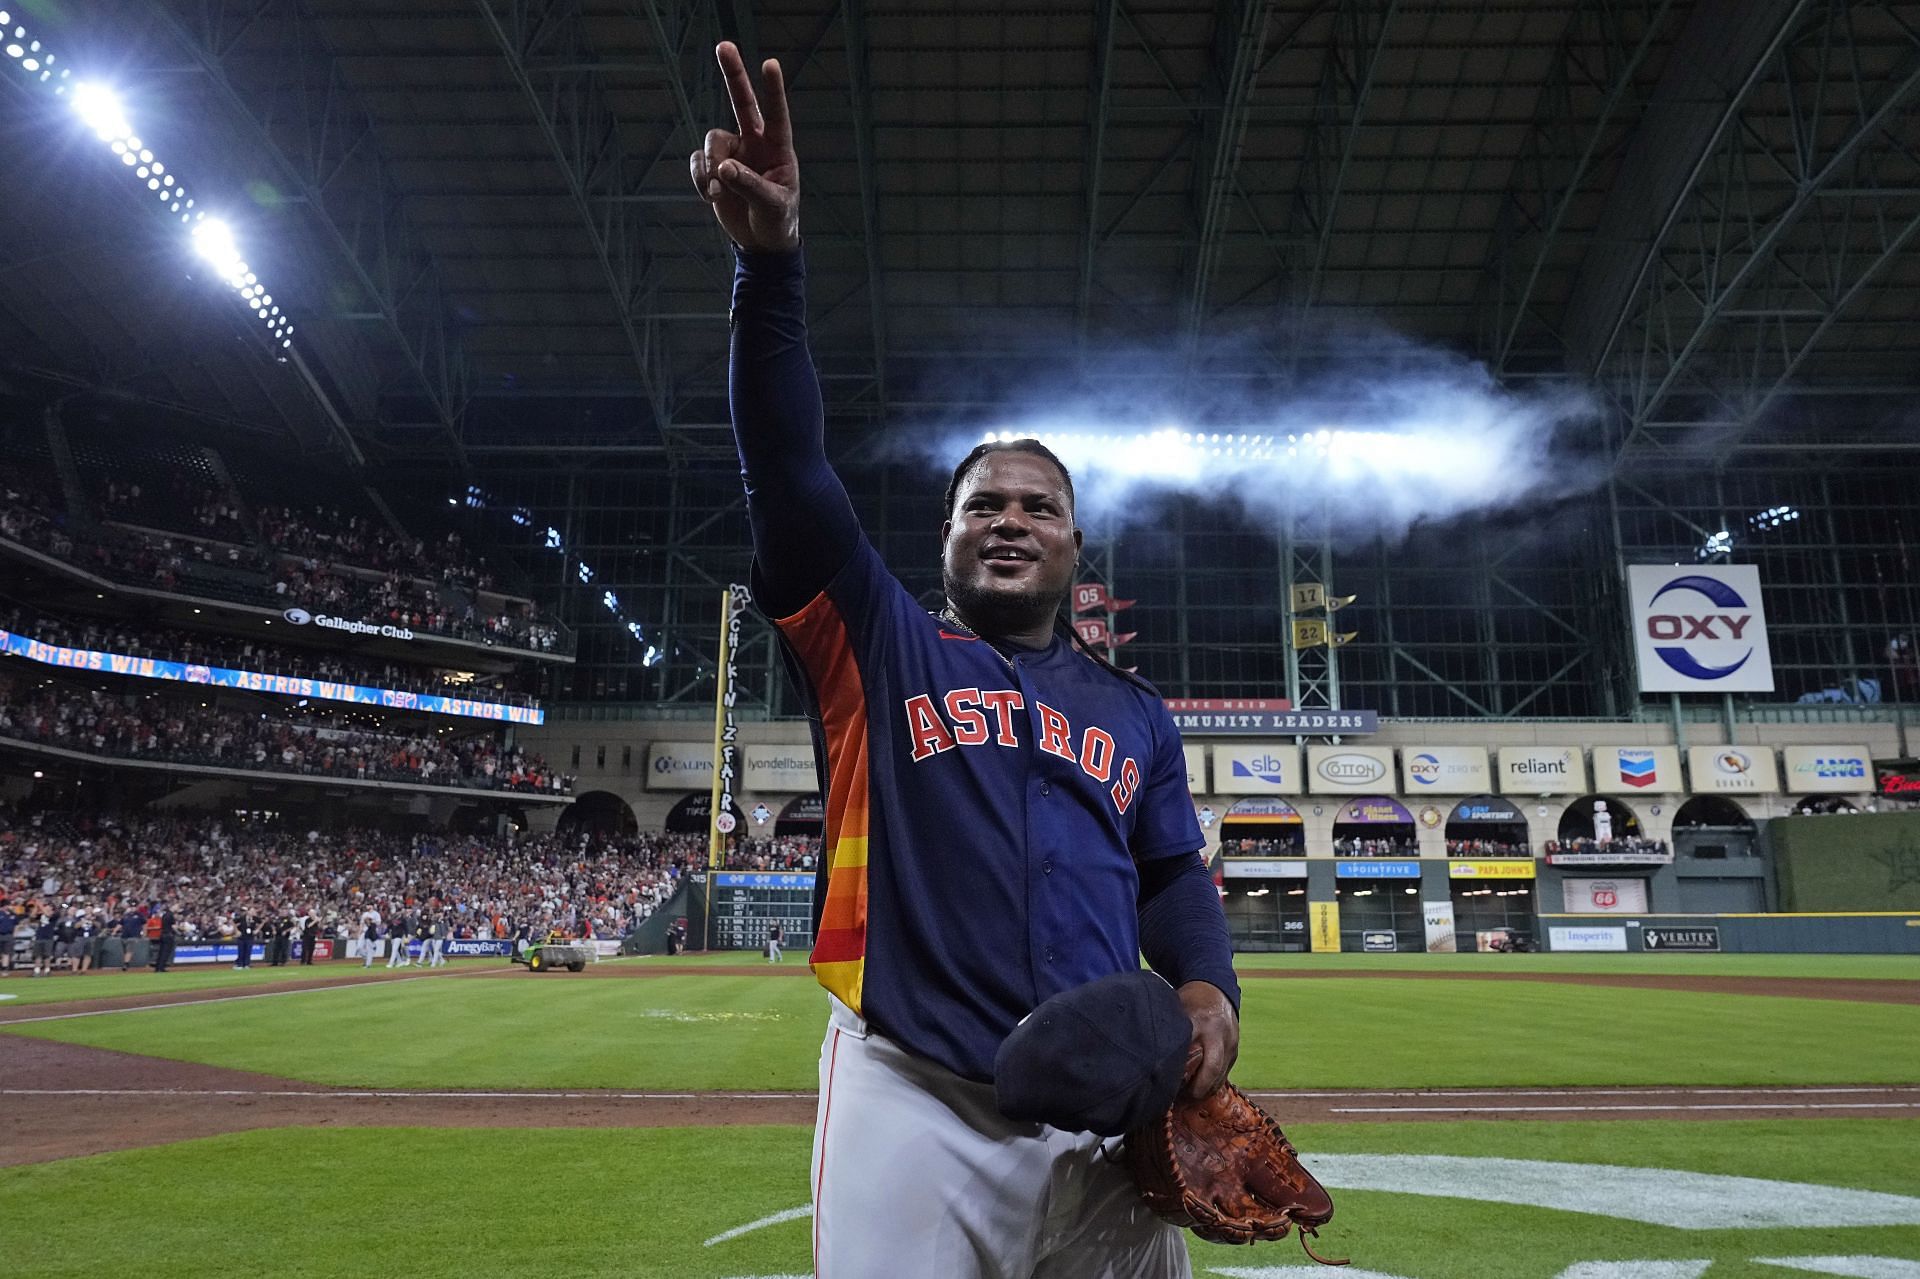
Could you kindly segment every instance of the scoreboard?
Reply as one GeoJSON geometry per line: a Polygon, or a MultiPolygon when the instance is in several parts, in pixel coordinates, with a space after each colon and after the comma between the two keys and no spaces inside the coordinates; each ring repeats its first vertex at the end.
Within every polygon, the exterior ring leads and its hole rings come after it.
{"type": "Polygon", "coordinates": [[[711,946],[715,949],[763,950],[770,925],[778,921],[784,933],[783,947],[790,951],[812,948],[812,903],[815,875],[809,872],[721,872],[713,873],[710,908],[711,946]]]}

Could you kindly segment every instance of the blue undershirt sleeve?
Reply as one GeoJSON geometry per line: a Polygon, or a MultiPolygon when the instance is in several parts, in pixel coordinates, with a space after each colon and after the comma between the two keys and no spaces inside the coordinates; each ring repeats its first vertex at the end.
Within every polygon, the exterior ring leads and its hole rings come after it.
{"type": "Polygon", "coordinates": [[[1140,885],[1137,900],[1141,949],[1153,969],[1177,988],[1187,981],[1203,980],[1222,990],[1238,1012],[1241,994],[1233,967],[1231,938],[1217,889],[1205,861],[1198,855],[1168,857],[1137,863],[1140,885]]]}
{"type": "Polygon", "coordinates": [[[824,446],[824,414],[820,388],[807,344],[804,257],[798,249],[786,254],[737,251],[731,318],[730,396],[732,420],[746,492],[755,559],[755,595],[763,611],[775,618],[798,612],[830,583],[855,552],[862,532],[843,485],[828,463],[824,446]]]}

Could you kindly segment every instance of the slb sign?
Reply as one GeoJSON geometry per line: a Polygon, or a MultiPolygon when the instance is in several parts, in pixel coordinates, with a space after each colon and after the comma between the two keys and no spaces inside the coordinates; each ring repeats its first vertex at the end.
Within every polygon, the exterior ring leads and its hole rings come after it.
{"type": "Polygon", "coordinates": [[[1774,691],[1774,682],[1758,569],[1750,565],[1673,566],[1636,565],[1628,567],[1632,622],[1641,692],[1690,692],[1774,691]]]}

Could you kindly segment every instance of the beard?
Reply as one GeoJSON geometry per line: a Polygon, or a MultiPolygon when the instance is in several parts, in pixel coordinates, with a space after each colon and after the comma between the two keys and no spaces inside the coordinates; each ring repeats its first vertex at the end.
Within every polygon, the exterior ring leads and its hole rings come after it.
{"type": "Polygon", "coordinates": [[[945,595],[963,623],[982,636],[997,637],[1051,626],[1065,597],[1065,590],[1050,591],[1040,585],[1018,590],[983,589],[970,581],[961,581],[949,572],[942,575],[945,595]]]}

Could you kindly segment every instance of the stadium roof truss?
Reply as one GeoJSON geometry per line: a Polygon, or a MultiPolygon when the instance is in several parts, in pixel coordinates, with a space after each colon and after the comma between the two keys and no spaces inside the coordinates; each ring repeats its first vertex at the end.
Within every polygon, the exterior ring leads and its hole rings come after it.
{"type": "MultiPolygon", "coordinates": [[[[162,0],[139,8],[75,0],[57,33],[171,127],[214,185],[241,192],[303,318],[295,359],[280,365],[234,339],[241,322],[163,267],[165,226],[126,235],[138,212],[29,129],[8,134],[9,161],[35,175],[72,167],[59,200],[33,184],[2,216],[9,237],[50,246],[0,270],[0,325],[19,373],[353,451],[382,466],[476,472],[505,496],[569,513],[568,544],[593,550],[623,599],[648,598],[685,661],[634,673],[620,696],[699,695],[707,588],[746,569],[725,395],[730,255],[707,209],[688,193],[683,160],[707,128],[731,126],[710,53],[720,37],[785,63],[801,150],[814,348],[836,455],[872,459],[884,428],[987,423],[1038,376],[1176,399],[1226,387],[1275,396],[1371,334],[1480,361],[1509,385],[1574,379],[1600,388],[1610,411],[1587,445],[1614,473],[1591,554],[1680,553],[1786,483],[1840,484],[1832,551],[1862,542],[1840,525],[1882,497],[1846,487],[1847,451],[1909,449],[1920,282],[1920,4],[1887,0],[1097,0],[1087,4],[909,6],[857,0],[162,0]],[[1677,457],[1719,468],[1727,497],[1719,507],[1668,482],[1677,457]],[[656,557],[627,580],[612,565],[639,547],[656,557]]],[[[1401,713],[1576,714],[1579,685],[1619,685],[1620,657],[1588,624],[1601,600],[1578,565],[1532,573],[1498,540],[1459,555],[1462,600],[1422,599],[1384,548],[1332,555],[1327,571],[1397,610],[1324,677],[1379,702],[1409,679],[1424,685],[1401,713]],[[1450,620],[1409,635],[1425,607],[1450,620]]],[[[1165,553],[1130,545],[1113,563],[1189,603],[1163,630],[1184,682],[1283,680],[1234,656],[1251,631],[1208,612],[1209,571],[1183,515],[1165,553]]],[[[853,481],[881,539],[924,559],[925,515],[880,471],[853,481]]],[[[1326,548],[1298,529],[1282,554],[1318,564],[1326,548]]]]}

